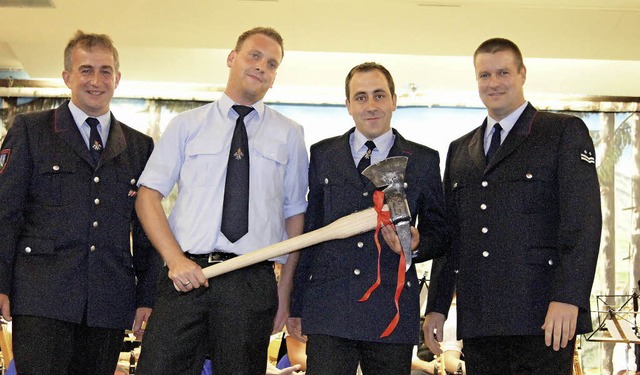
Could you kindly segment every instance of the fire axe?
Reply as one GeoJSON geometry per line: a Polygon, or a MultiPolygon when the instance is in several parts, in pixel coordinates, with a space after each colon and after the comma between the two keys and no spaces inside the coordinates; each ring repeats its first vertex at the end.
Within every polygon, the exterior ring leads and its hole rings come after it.
{"type": "MultiPolygon", "coordinates": [[[[205,268],[203,270],[205,277],[210,278],[261,262],[272,258],[286,254],[326,241],[346,238],[375,229],[378,215],[373,207],[341,218],[323,227],[251,252],[205,268]]],[[[408,157],[398,156],[389,158],[368,167],[362,172],[378,188],[384,188],[386,206],[382,210],[389,210],[391,223],[395,226],[406,260],[406,271],[411,265],[411,252],[410,211],[406,200],[404,179],[408,157]]]]}

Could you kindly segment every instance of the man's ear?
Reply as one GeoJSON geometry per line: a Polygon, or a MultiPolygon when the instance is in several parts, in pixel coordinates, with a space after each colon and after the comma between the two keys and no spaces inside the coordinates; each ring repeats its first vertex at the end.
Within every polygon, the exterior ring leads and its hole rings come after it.
{"type": "Polygon", "coordinates": [[[237,54],[235,50],[232,50],[229,54],[227,60],[227,66],[230,68],[235,58],[236,54],[237,54]]]}

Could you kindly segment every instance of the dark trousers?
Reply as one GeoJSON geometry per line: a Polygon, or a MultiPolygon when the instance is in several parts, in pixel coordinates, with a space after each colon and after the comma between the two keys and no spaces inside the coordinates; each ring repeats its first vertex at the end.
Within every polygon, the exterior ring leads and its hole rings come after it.
{"type": "Polygon", "coordinates": [[[359,363],[364,375],[410,375],[410,370],[413,345],[409,344],[391,344],[351,340],[333,336],[313,334],[308,336],[306,349],[307,357],[307,368],[306,375],[355,375],[359,363]]]}
{"type": "Polygon", "coordinates": [[[45,375],[58,374],[81,375],[111,375],[115,372],[124,336],[124,330],[118,329],[99,328],[40,317],[13,315],[13,349],[17,373],[21,375],[45,375]]]}
{"type": "Polygon", "coordinates": [[[171,280],[167,277],[160,279],[155,307],[147,326],[141,348],[141,353],[137,367],[137,375],[201,375],[206,354],[210,354],[214,375],[251,375],[264,374],[266,369],[268,345],[278,304],[277,289],[273,266],[263,263],[238,270],[209,279],[209,288],[203,287],[184,293],[176,291],[171,280]]]}
{"type": "Polygon", "coordinates": [[[571,375],[573,366],[573,358],[575,347],[575,338],[569,342],[566,348],[562,348],[558,351],[554,351],[552,347],[547,347],[544,341],[544,336],[495,336],[463,340],[467,375],[476,375],[571,375]]]}

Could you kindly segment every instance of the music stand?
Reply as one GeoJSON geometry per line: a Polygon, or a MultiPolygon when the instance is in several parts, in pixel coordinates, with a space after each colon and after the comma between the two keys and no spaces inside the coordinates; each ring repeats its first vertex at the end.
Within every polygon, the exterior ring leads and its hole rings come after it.
{"type": "Polygon", "coordinates": [[[636,309],[638,296],[634,291],[634,295],[603,295],[597,296],[597,309],[599,325],[597,329],[588,336],[586,340],[596,342],[621,343],[626,343],[625,353],[627,368],[628,373],[630,343],[634,343],[636,346],[640,344],[640,337],[638,337],[638,327],[635,322],[638,312],[636,309]],[[616,309],[606,302],[606,299],[622,299],[624,302],[616,309]]]}

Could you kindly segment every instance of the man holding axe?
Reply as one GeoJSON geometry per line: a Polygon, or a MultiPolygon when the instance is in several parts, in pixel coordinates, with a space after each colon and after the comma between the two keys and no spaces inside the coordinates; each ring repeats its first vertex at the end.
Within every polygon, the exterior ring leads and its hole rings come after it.
{"type": "Polygon", "coordinates": [[[216,375],[265,374],[269,336],[273,330],[280,331],[287,317],[292,275],[291,262],[284,265],[278,291],[271,261],[267,260],[208,281],[201,269],[301,233],[306,202],[308,160],[301,126],[265,105],[262,99],[274,82],[283,54],[283,41],[278,32],[270,28],[259,27],[244,32],[228,56],[229,77],[224,93],[218,101],[178,115],[171,122],[156,147],[139,181],[140,187],[136,208],[145,231],[166,262],[165,277],[158,287],[158,302],[147,327],[137,374],[200,374],[206,355],[211,355],[213,371],[216,375]],[[177,182],[179,189],[178,199],[168,221],[160,203],[177,182]]]}
{"type": "Polygon", "coordinates": [[[346,77],[346,106],[356,126],[343,135],[322,141],[312,146],[309,173],[308,209],[305,215],[305,232],[314,231],[356,211],[361,211],[371,206],[374,195],[378,198],[377,188],[387,184],[384,196],[398,235],[389,224],[382,230],[386,242],[377,247],[373,230],[352,237],[323,242],[302,251],[294,279],[291,316],[288,323],[289,333],[301,340],[307,339],[307,370],[309,374],[352,375],[360,364],[364,374],[389,375],[410,374],[412,346],[418,344],[419,326],[419,285],[413,263],[433,258],[445,252],[448,241],[448,229],[445,218],[438,152],[427,147],[404,139],[390,124],[396,101],[393,79],[386,68],[376,63],[363,63],[353,68],[346,77]]]}

